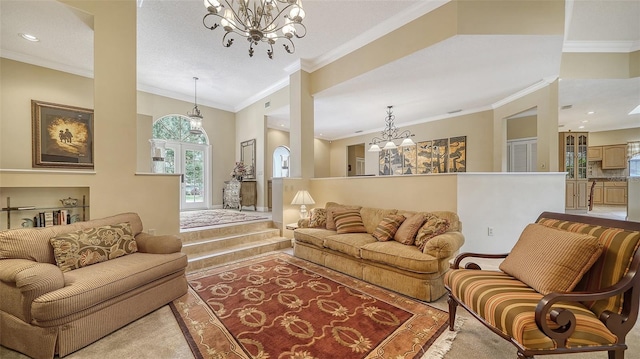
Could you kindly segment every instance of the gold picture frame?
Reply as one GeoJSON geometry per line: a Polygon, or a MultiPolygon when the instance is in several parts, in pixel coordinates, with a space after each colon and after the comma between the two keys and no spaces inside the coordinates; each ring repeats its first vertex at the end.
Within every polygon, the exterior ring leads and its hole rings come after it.
{"type": "Polygon", "coordinates": [[[94,153],[93,149],[94,137],[93,131],[94,110],[33,100],[31,101],[32,113],[32,165],[35,169],[39,167],[52,168],[73,168],[94,169],[94,153]]]}

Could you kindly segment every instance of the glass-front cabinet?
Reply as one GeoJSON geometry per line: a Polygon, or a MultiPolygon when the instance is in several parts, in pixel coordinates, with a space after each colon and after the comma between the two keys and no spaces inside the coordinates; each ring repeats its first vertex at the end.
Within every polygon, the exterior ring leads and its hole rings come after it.
{"type": "Polygon", "coordinates": [[[566,172],[566,191],[565,195],[566,209],[586,210],[588,206],[587,160],[588,142],[588,133],[584,132],[562,132],[560,135],[560,163],[562,167],[561,171],[566,172]]]}

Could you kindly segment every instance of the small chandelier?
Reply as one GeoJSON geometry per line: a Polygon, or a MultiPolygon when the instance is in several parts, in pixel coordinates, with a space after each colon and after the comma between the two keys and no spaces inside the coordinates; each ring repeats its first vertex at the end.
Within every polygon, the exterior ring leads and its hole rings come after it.
{"type": "Polygon", "coordinates": [[[295,46],[292,40],[293,37],[302,38],[306,35],[306,28],[302,23],[305,16],[301,0],[225,0],[221,1],[215,0],[204,0],[204,5],[208,12],[203,19],[203,23],[206,28],[213,30],[220,26],[226,31],[222,41],[225,47],[229,47],[233,44],[234,38],[225,40],[229,34],[233,33],[245,37],[250,42],[249,53],[250,58],[254,53],[254,46],[261,42],[267,43],[271,47],[267,51],[269,58],[273,59],[273,46],[279,38],[289,42],[282,45],[289,54],[295,53],[295,46]],[[218,16],[220,24],[207,25],[207,20],[211,15],[218,16]]]}
{"type": "Polygon", "coordinates": [[[202,134],[202,122],[203,118],[197,105],[197,83],[198,77],[193,77],[194,81],[194,107],[191,112],[187,114],[189,118],[190,122],[190,134],[202,134]]]}
{"type": "Polygon", "coordinates": [[[396,149],[397,147],[393,141],[403,139],[399,147],[405,147],[415,145],[415,142],[410,137],[414,136],[408,129],[399,133],[399,130],[394,124],[395,117],[392,113],[393,106],[387,106],[387,116],[385,119],[386,128],[381,132],[381,138],[375,136],[370,143],[371,146],[368,151],[371,152],[379,152],[382,150],[387,150],[396,149]],[[384,142],[386,142],[382,148],[378,145],[384,142]]]}

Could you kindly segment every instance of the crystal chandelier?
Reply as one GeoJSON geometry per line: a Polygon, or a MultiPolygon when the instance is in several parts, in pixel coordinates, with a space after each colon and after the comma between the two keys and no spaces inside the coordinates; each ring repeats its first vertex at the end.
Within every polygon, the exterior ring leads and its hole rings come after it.
{"type": "Polygon", "coordinates": [[[385,128],[381,133],[381,137],[374,137],[370,143],[371,146],[368,151],[371,152],[379,152],[382,150],[387,150],[396,149],[397,147],[393,141],[403,139],[399,147],[403,147],[415,145],[415,142],[410,137],[414,136],[408,129],[401,132],[399,130],[394,124],[395,117],[392,113],[393,106],[387,106],[387,116],[385,119],[385,128]],[[378,145],[386,141],[386,144],[382,148],[378,145]]]}
{"type": "Polygon", "coordinates": [[[197,105],[197,83],[198,77],[193,77],[194,81],[194,107],[192,111],[187,114],[189,118],[190,122],[190,133],[195,134],[202,134],[202,122],[203,118],[197,105]]]}
{"type": "Polygon", "coordinates": [[[253,56],[254,50],[253,46],[261,42],[267,43],[270,47],[267,51],[269,58],[273,59],[273,46],[279,38],[289,42],[283,44],[286,51],[292,55],[295,51],[295,46],[292,40],[293,37],[302,38],[306,35],[306,28],[302,23],[305,16],[301,0],[225,0],[221,1],[215,0],[204,0],[204,5],[208,12],[203,19],[203,23],[206,28],[213,30],[220,26],[226,31],[222,41],[225,47],[230,47],[235,39],[226,37],[232,33],[245,37],[250,42],[249,57],[253,56]],[[207,25],[207,19],[219,20],[219,24],[207,25]]]}

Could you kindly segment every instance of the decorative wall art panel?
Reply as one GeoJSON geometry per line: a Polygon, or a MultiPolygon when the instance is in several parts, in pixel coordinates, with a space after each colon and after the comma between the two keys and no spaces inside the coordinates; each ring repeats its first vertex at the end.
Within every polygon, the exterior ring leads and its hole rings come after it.
{"type": "Polygon", "coordinates": [[[415,145],[388,151],[383,150],[379,154],[380,166],[379,175],[422,174],[458,172],[466,172],[466,136],[458,136],[456,137],[424,141],[419,142],[415,145]]]}

